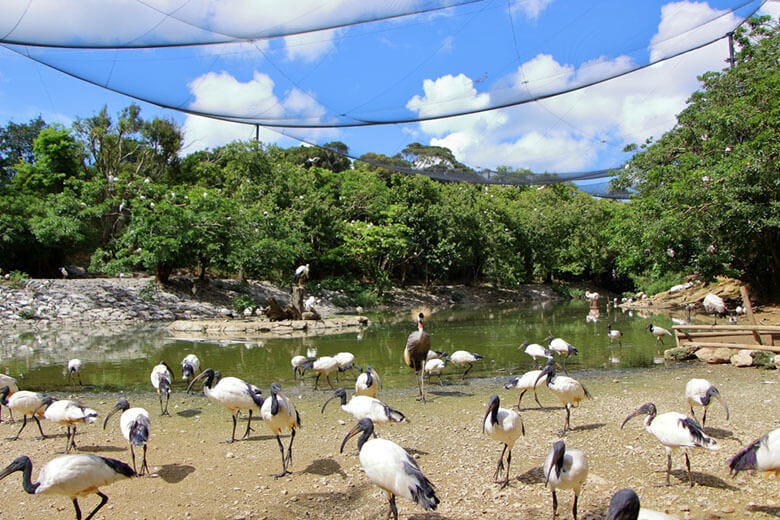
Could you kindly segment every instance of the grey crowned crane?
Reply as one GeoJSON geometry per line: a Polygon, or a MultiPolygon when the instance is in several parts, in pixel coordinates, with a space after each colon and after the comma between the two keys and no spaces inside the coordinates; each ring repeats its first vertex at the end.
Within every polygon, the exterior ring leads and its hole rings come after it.
{"type": "Polygon", "coordinates": [[[768,472],[773,472],[776,476],[780,475],[780,428],[769,432],[742,449],[730,459],[729,466],[731,474],[735,477],[740,471],[753,470],[768,472]]]}
{"type": "Polygon", "coordinates": [[[605,520],[675,520],[677,518],[657,511],[640,508],[640,501],[638,496],[634,490],[629,488],[625,488],[616,492],[611,498],[607,513],[605,520]]]}
{"type": "Polygon", "coordinates": [[[271,433],[275,435],[282,457],[282,472],[275,475],[275,479],[291,473],[288,468],[292,465],[292,446],[297,430],[301,425],[300,417],[293,403],[287,396],[283,394],[279,383],[273,382],[270,388],[270,397],[266,399],[261,408],[261,418],[267,425],[271,433]],[[280,436],[286,430],[291,431],[291,436],[286,456],[280,436]]]}
{"type": "Polygon", "coordinates": [[[416,460],[412,457],[402,448],[391,441],[380,438],[372,438],[374,431],[374,425],[370,419],[366,418],[360,420],[357,425],[348,432],[341,444],[340,453],[343,453],[347,441],[354,436],[361,433],[358,439],[359,459],[364,472],[367,478],[387,494],[390,508],[387,515],[388,520],[391,516],[397,520],[398,514],[396,503],[396,496],[406,498],[418,504],[426,510],[435,510],[440,501],[435,492],[434,486],[422,472],[416,460]]]}
{"type": "Polygon", "coordinates": [[[512,452],[515,443],[520,436],[525,434],[523,422],[519,414],[513,410],[500,407],[500,400],[498,395],[491,395],[488,402],[483,420],[483,433],[487,433],[492,439],[503,444],[502,452],[499,458],[493,480],[500,483],[502,488],[509,484],[509,480],[512,452]],[[504,456],[506,452],[506,474],[503,481],[498,480],[501,472],[504,468],[504,456]]]}
{"type": "Polygon", "coordinates": [[[684,449],[686,467],[691,488],[694,486],[690,468],[690,460],[686,448],[693,447],[700,447],[711,450],[721,449],[715,440],[707,436],[695,420],[685,415],[674,412],[668,412],[658,415],[655,405],[651,403],[646,403],[627,416],[621,425],[621,430],[631,418],[640,415],[647,415],[644,421],[645,430],[654,436],[664,447],[667,455],[666,486],[670,485],[670,479],[673,451],[679,448],[684,449]]]}
{"type": "Polygon", "coordinates": [[[525,393],[529,390],[533,390],[534,398],[540,409],[542,407],[537,394],[536,389],[547,382],[548,374],[542,374],[542,370],[533,370],[525,373],[522,376],[510,378],[508,382],[504,386],[505,389],[517,389],[521,390],[516,407],[519,412],[520,408],[520,404],[525,393]]]}
{"type": "Polygon", "coordinates": [[[182,380],[186,381],[200,373],[200,361],[198,357],[194,354],[189,354],[182,359],[181,366],[182,380]]]}
{"type": "Polygon", "coordinates": [[[371,397],[376,397],[378,391],[381,387],[381,380],[375,369],[369,364],[357,378],[355,384],[355,395],[363,395],[371,397]]]}
{"type": "Polygon", "coordinates": [[[672,333],[668,330],[664,328],[656,326],[650,323],[647,328],[655,337],[657,343],[663,344],[663,337],[669,335],[667,336],[672,336],[672,333]]]}
{"type": "Polygon", "coordinates": [[[339,398],[341,402],[341,408],[344,412],[348,413],[358,420],[365,418],[369,418],[373,423],[384,423],[389,421],[396,422],[401,422],[406,419],[403,413],[388,406],[376,398],[363,395],[355,395],[348,402],[345,390],[341,387],[335,391],[333,396],[326,400],[321,409],[321,413],[324,413],[325,407],[331,400],[339,398]]]}
{"type": "Polygon", "coordinates": [[[139,446],[143,448],[143,454],[140,475],[144,475],[148,471],[147,458],[147,446],[150,436],[151,430],[151,426],[149,414],[146,409],[139,407],[131,407],[127,399],[122,398],[107,415],[104,421],[103,428],[105,431],[108,421],[112,416],[121,411],[120,422],[120,431],[122,435],[129,444],[133,466],[133,470],[137,473],[134,448],[139,446]]]}
{"type": "Polygon", "coordinates": [[[539,360],[543,359],[547,360],[553,357],[552,352],[548,349],[537,343],[530,343],[526,339],[521,346],[517,348],[522,350],[533,359],[535,368],[539,368],[539,360]]]}
{"type": "Polygon", "coordinates": [[[424,370],[431,344],[430,336],[424,329],[424,314],[420,312],[417,319],[418,330],[409,334],[404,352],[404,360],[407,366],[413,369],[417,376],[418,382],[419,395],[417,399],[425,403],[424,386],[424,370]]]}
{"type": "Polygon", "coordinates": [[[549,390],[553,392],[564,406],[566,414],[564,425],[562,432],[564,435],[570,428],[570,411],[573,406],[577,406],[583,399],[592,399],[592,397],[585,387],[578,381],[570,377],[557,375],[555,371],[555,364],[553,360],[549,360],[547,364],[537,377],[536,384],[546,375],[547,379],[546,383],[549,390]]]}
{"type": "MultiPolygon", "coordinates": [[[[7,387],[9,388],[5,397],[9,397],[19,390],[16,378],[0,373],[0,388],[7,387]]],[[[2,423],[2,407],[5,406],[4,403],[0,403],[0,423],[2,423]]],[[[12,412],[9,407],[9,413],[11,417],[10,423],[13,423],[14,421],[12,412]]]]}
{"type": "Polygon", "coordinates": [[[299,287],[303,287],[303,282],[308,279],[310,271],[309,263],[304,265],[301,265],[296,268],[294,275],[294,281],[299,287]]]}
{"type": "Polygon", "coordinates": [[[611,323],[607,325],[607,332],[609,339],[611,345],[617,339],[619,346],[622,346],[622,339],[623,333],[619,330],[613,328],[611,323]]]}
{"type": "Polygon", "coordinates": [[[7,397],[10,391],[8,386],[4,386],[0,388],[0,403],[6,406],[11,411],[16,411],[23,415],[23,423],[13,440],[17,440],[27,424],[27,415],[31,416],[37,424],[42,438],[46,438],[41,426],[39,418],[43,416],[46,407],[55,401],[53,398],[36,392],[28,391],[18,391],[7,397]]]}
{"type": "Polygon", "coordinates": [[[572,489],[574,493],[572,511],[573,519],[577,520],[577,507],[579,495],[588,475],[588,464],[586,455],[583,451],[576,449],[567,449],[563,441],[556,441],[549,451],[543,466],[543,470],[545,477],[545,485],[550,487],[552,493],[553,519],[557,514],[558,503],[556,489],[572,489]]]}
{"type": "Polygon", "coordinates": [[[473,364],[483,359],[483,356],[479,354],[462,350],[454,351],[448,358],[448,361],[457,365],[465,365],[466,368],[462,375],[461,379],[464,380],[466,375],[473,368],[473,364]]]}
{"type": "Polygon", "coordinates": [[[241,379],[234,377],[221,378],[221,374],[208,367],[192,380],[188,386],[187,393],[191,391],[192,387],[199,381],[204,380],[203,387],[203,392],[208,399],[222,406],[231,413],[233,424],[230,442],[234,442],[237,423],[237,417],[241,410],[248,410],[249,416],[246,430],[243,437],[246,438],[251,430],[251,422],[253,411],[260,411],[264,401],[259,388],[241,379]]]}
{"type": "Polygon", "coordinates": [[[689,380],[686,386],[686,399],[690,408],[691,415],[695,418],[693,405],[704,407],[701,424],[703,428],[706,422],[707,411],[713,397],[718,400],[724,409],[727,422],[729,419],[729,412],[725,401],[720,394],[717,388],[708,381],[704,379],[693,378],[689,380]]]}
{"type": "Polygon", "coordinates": [[[74,389],[75,389],[76,380],[78,379],[78,384],[83,387],[83,384],[80,375],[82,367],[82,360],[75,358],[69,360],[67,364],[67,368],[66,379],[72,382],[74,389]]]}
{"type": "Polygon", "coordinates": [[[551,351],[560,355],[563,357],[563,367],[565,373],[566,371],[566,360],[572,355],[578,355],[578,350],[568,342],[560,338],[554,338],[550,335],[545,340],[548,344],[551,351]]]}
{"type": "Polygon", "coordinates": [[[159,398],[161,411],[161,415],[170,415],[168,411],[168,404],[172,388],[173,374],[166,362],[162,361],[152,369],[150,376],[151,383],[159,398]],[[165,395],[165,404],[163,407],[163,395],[165,395]]]}
{"type": "Polygon", "coordinates": [[[98,414],[96,410],[86,407],[77,401],[69,400],[56,400],[47,407],[44,413],[44,418],[48,420],[67,427],[66,444],[65,453],[69,453],[71,448],[77,449],[75,441],[76,432],[78,423],[85,423],[90,424],[96,421],[98,414]]]}
{"type": "Polygon", "coordinates": [[[313,360],[308,360],[301,366],[305,370],[314,370],[317,374],[315,378],[314,390],[318,390],[318,383],[319,379],[322,375],[326,375],[326,380],[331,388],[334,388],[330,379],[330,374],[338,371],[338,362],[333,356],[322,356],[313,360]]]}
{"type": "Polygon", "coordinates": [[[40,471],[36,482],[31,481],[33,465],[29,457],[21,456],[0,472],[0,480],[17,471],[23,472],[22,488],[29,494],[58,494],[71,498],[75,511],[77,520],[82,520],[82,513],[77,499],[95,493],[101,498],[98,505],[83,520],[89,520],[108,502],[108,496],[101,492],[98,488],[135,475],[133,469],[128,465],[118,460],[91,454],[71,454],[57,457],[48,462],[40,471]]]}

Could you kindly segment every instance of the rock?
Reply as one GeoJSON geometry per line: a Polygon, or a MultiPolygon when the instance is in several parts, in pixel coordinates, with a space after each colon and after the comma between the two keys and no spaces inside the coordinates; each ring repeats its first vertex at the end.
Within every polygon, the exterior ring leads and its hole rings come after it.
{"type": "Polygon", "coordinates": [[[664,351],[664,359],[667,361],[685,361],[695,359],[697,356],[697,347],[674,347],[664,351]]]}
{"type": "Polygon", "coordinates": [[[733,353],[731,349],[725,348],[711,348],[705,347],[697,350],[696,355],[697,358],[709,364],[723,364],[730,363],[730,360],[733,353]]]}
{"type": "Polygon", "coordinates": [[[752,351],[748,350],[740,350],[735,354],[731,356],[730,361],[733,366],[740,367],[749,367],[753,365],[752,351]]]}

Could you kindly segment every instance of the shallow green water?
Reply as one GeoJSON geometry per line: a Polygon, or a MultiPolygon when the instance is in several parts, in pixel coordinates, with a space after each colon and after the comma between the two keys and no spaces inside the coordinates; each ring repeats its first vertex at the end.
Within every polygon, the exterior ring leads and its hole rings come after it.
{"type": "MultiPolygon", "coordinates": [[[[141,390],[150,388],[149,371],[163,359],[175,370],[175,386],[181,386],[179,363],[186,354],[195,353],[201,360],[201,368],[212,367],[226,375],[241,377],[265,389],[273,381],[289,384],[292,380],[291,357],[315,347],[318,355],[330,355],[343,351],[352,351],[361,367],[368,364],[375,367],[389,389],[415,385],[411,370],[403,364],[402,354],[407,335],[416,329],[410,311],[403,314],[369,315],[373,323],[359,333],[294,339],[286,338],[209,341],[182,340],[173,338],[161,327],[141,327],[119,331],[109,330],[78,332],[54,329],[23,331],[0,331],[0,371],[18,378],[21,387],[34,390],[67,391],[72,387],[64,379],[64,368],[68,359],[78,357],[84,361],[83,384],[93,390],[141,390]]],[[[670,329],[673,321],[667,316],[642,317],[601,306],[598,321],[588,320],[589,310],[586,302],[569,302],[555,305],[458,307],[437,311],[426,320],[426,330],[431,334],[432,348],[449,352],[465,349],[485,356],[469,373],[469,377],[506,377],[533,369],[532,359],[517,348],[525,340],[541,343],[548,334],[566,339],[579,350],[579,355],[567,360],[568,371],[647,367],[662,362],[663,349],[673,345],[673,337],[666,338],[666,346],[659,346],[646,328],[649,322],[670,329]],[[608,322],[623,332],[622,347],[610,343],[606,331],[608,322]]],[[[461,368],[451,365],[445,370],[445,378],[460,378],[461,368]]],[[[354,378],[342,375],[342,386],[352,387],[354,378]]]]}

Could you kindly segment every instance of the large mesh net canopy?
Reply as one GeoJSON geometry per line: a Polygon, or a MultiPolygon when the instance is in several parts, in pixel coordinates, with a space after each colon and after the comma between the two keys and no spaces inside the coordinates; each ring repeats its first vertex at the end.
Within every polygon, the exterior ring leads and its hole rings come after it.
{"type": "MultiPolygon", "coordinates": [[[[471,172],[448,171],[445,162],[427,172],[432,176],[481,182],[526,184],[567,180],[605,181],[625,160],[623,146],[662,133],[670,124],[642,111],[650,98],[664,97],[664,91],[645,79],[680,73],[699,55],[712,54],[713,45],[727,59],[726,36],[762,6],[762,1],[711,0],[705,7],[687,2],[669,3],[660,10],[646,2],[535,0],[409,0],[405,1],[305,0],[136,0],[100,1],[8,0],[0,3],[0,41],[7,49],[92,84],[182,113],[273,129],[286,137],[316,145],[341,140],[354,158],[371,153],[391,157],[416,142],[449,148],[471,172]],[[635,90],[636,128],[626,129],[625,119],[607,126],[588,123],[601,110],[606,120],[625,108],[609,104],[616,92],[612,80],[633,76],[622,88],[635,90]],[[553,164],[534,159],[532,136],[539,135],[538,146],[550,146],[550,136],[560,136],[561,159],[553,164]],[[492,149],[479,142],[480,135],[500,144],[492,149]],[[522,172],[513,176],[500,166],[522,172]]],[[[386,167],[399,171],[405,168],[387,162],[386,167]]],[[[606,182],[591,182],[591,186],[607,186],[606,182]]]]}

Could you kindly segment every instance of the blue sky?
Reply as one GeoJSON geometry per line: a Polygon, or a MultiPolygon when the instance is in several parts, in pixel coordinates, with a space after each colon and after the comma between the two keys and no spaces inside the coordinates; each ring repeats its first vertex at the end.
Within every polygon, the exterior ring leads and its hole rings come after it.
{"type": "MultiPolygon", "coordinates": [[[[0,95],[0,122],[24,122],[40,115],[47,121],[69,125],[76,117],[89,117],[106,105],[113,115],[133,101],[141,105],[144,118],[171,117],[184,128],[187,152],[254,137],[255,127],[196,116],[191,113],[211,113],[223,118],[275,125],[291,124],[312,126],[284,130],[287,134],[313,142],[344,141],[354,155],[371,152],[393,155],[412,142],[450,147],[460,161],[477,168],[511,167],[554,172],[584,171],[618,166],[627,159],[622,147],[658,137],[671,128],[704,71],[723,69],[728,52],[725,40],[593,86],[538,101],[492,110],[487,109],[594,83],[720,37],[762,2],[715,0],[705,2],[538,0],[513,1],[483,0],[416,15],[267,39],[262,31],[298,31],[448,4],[438,0],[363,1],[355,0],[231,0],[213,1],[137,0],[7,0],[0,9],[0,95]],[[219,42],[215,44],[153,49],[70,49],[19,44],[115,46],[181,42],[219,42]],[[396,120],[409,123],[350,127],[345,125],[396,120]],[[428,120],[439,116],[466,112],[475,114],[428,120]],[[156,105],[182,108],[191,114],[156,105]]],[[[298,142],[264,126],[260,139],[290,147],[298,142]]],[[[778,19],[780,2],[769,1],[759,11],[778,19]]]]}

